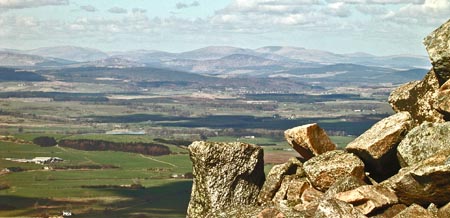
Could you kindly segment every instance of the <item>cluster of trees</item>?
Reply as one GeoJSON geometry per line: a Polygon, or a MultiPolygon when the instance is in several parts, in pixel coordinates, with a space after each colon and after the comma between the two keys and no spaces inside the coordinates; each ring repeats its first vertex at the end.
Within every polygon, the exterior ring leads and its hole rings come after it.
{"type": "MultiPolygon", "coordinates": [[[[168,144],[170,144],[178,146],[187,146],[191,144],[192,144],[193,141],[191,140],[175,139],[167,139],[159,138],[155,138],[154,141],[157,142],[168,144]]],[[[201,140],[205,140],[208,138],[205,138],[201,140]]]]}
{"type": "Polygon", "coordinates": [[[53,169],[63,170],[80,169],[117,169],[120,167],[108,164],[106,165],[79,165],[61,166],[62,165],[53,166],[53,169]]]}
{"type": "Polygon", "coordinates": [[[108,102],[109,100],[104,94],[92,93],[76,93],[54,92],[32,91],[25,91],[21,92],[4,92],[0,93],[0,98],[50,98],[54,100],[55,101],[65,101],[98,102],[108,102]]]}
{"type": "Polygon", "coordinates": [[[77,140],[59,140],[59,146],[72,148],[74,149],[90,151],[118,151],[138,153],[146,155],[158,156],[163,155],[167,155],[171,153],[170,149],[164,145],[153,143],[119,143],[100,140],[79,139],[77,140]]]}
{"type": "Polygon", "coordinates": [[[38,74],[28,71],[19,71],[15,69],[9,68],[0,67],[0,81],[26,81],[24,82],[33,81],[46,81],[45,77],[42,76],[38,74]]]}
{"type": "Polygon", "coordinates": [[[351,100],[356,99],[360,100],[365,98],[361,98],[359,94],[331,94],[317,95],[299,94],[295,94],[291,93],[287,94],[276,94],[271,93],[267,94],[246,94],[245,96],[247,100],[268,100],[280,102],[287,102],[308,103],[312,103],[328,101],[345,100],[351,100]]]}
{"type": "Polygon", "coordinates": [[[130,185],[82,185],[81,188],[85,188],[102,189],[132,189],[136,190],[141,189],[145,189],[145,187],[143,185],[134,183],[130,185]]]}
{"type": "Polygon", "coordinates": [[[33,143],[42,147],[49,147],[57,145],[57,141],[52,137],[45,136],[41,136],[33,139],[33,143]]]}

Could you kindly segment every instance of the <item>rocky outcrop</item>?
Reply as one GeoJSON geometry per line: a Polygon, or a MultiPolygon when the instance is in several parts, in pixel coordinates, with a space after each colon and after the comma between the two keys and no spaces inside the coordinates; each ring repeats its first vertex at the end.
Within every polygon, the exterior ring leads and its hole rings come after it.
{"type": "Polygon", "coordinates": [[[364,163],[357,157],[353,154],[338,150],[334,151],[331,151],[316,157],[312,158],[304,163],[304,169],[309,180],[310,180],[314,187],[322,191],[325,191],[339,179],[343,177],[349,176],[353,176],[357,178],[362,180],[365,176],[364,169],[364,163]]]}
{"type": "Polygon", "coordinates": [[[439,81],[441,85],[450,79],[450,24],[450,20],[437,29],[424,39],[424,43],[432,63],[434,69],[437,75],[439,81]]]}
{"type": "Polygon", "coordinates": [[[420,162],[432,156],[441,151],[450,149],[450,122],[442,123],[432,123],[426,122],[421,125],[411,130],[405,138],[398,147],[398,156],[400,163],[402,167],[411,166],[420,162]]]}
{"type": "Polygon", "coordinates": [[[286,163],[274,166],[267,176],[267,180],[264,184],[262,148],[242,143],[217,143],[195,142],[189,148],[194,167],[194,180],[191,200],[188,211],[188,217],[309,217],[325,218],[370,217],[376,218],[431,217],[450,217],[450,123],[444,120],[449,120],[450,72],[450,23],[446,23],[424,40],[433,63],[433,68],[422,81],[412,82],[400,87],[391,94],[389,101],[397,113],[380,121],[359,137],[347,145],[346,151],[337,150],[324,131],[315,124],[304,125],[286,131],[285,136],[288,142],[304,159],[293,158],[286,163]]]}
{"type": "Polygon", "coordinates": [[[444,120],[442,114],[438,112],[434,106],[439,88],[439,83],[435,73],[432,69],[425,77],[422,81],[418,82],[412,82],[404,85],[398,88],[390,94],[389,101],[394,111],[399,112],[405,111],[410,113],[416,125],[423,123],[424,121],[435,122],[443,122],[444,120]]]}
{"type": "Polygon", "coordinates": [[[293,128],[285,131],[285,137],[288,143],[306,160],[311,158],[311,157],[319,155],[328,151],[336,150],[336,145],[331,141],[324,130],[315,123],[293,128]]]}
{"type": "Polygon", "coordinates": [[[188,217],[208,217],[208,214],[215,214],[234,206],[250,205],[255,204],[259,192],[264,182],[264,174],[263,151],[260,147],[253,145],[242,143],[195,142],[188,146],[193,167],[194,180],[191,197],[187,213],[188,217]]]}
{"type": "Polygon", "coordinates": [[[385,187],[382,186],[366,185],[355,189],[337,194],[335,198],[342,201],[353,204],[360,212],[366,215],[371,213],[376,210],[390,206],[398,203],[398,199],[396,195],[392,191],[385,187]]]}
{"type": "Polygon", "coordinates": [[[413,120],[408,112],[401,112],[381,120],[364,133],[346,146],[346,150],[356,155],[363,160],[367,171],[370,172],[372,178],[383,180],[393,175],[398,171],[400,167],[396,158],[396,150],[397,146],[413,126],[413,120]]]}
{"type": "Polygon", "coordinates": [[[417,163],[410,167],[402,168],[399,173],[381,183],[384,186],[392,189],[399,199],[400,202],[409,205],[415,203],[423,206],[427,206],[431,203],[438,205],[444,205],[450,201],[450,162],[448,157],[450,156],[450,149],[439,153],[421,162],[417,163]]]}

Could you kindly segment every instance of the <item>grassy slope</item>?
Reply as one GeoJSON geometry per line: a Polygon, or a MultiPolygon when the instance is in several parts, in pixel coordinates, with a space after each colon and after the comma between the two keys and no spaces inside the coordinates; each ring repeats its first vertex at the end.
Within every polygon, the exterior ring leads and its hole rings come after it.
{"type": "Polygon", "coordinates": [[[47,212],[51,214],[58,214],[60,210],[69,207],[76,213],[83,214],[87,217],[94,215],[108,217],[115,216],[129,217],[134,213],[142,213],[151,216],[183,217],[186,209],[190,193],[191,180],[175,180],[169,178],[172,173],[185,173],[191,171],[191,164],[188,155],[175,155],[159,157],[142,156],[138,154],[119,152],[88,152],[56,147],[44,148],[33,145],[21,145],[9,143],[0,143],[1,150],[0,157],[0,168],[19,166],[29,170],[24,172],[0,175],[0,183],[9,184],[12,188],[0,191],[0,217],[9,216],[35,216],[47,212]],[[45,171],[41,170],[42,166],[33,164],[20,164],[4,160],[5,157],[20,158],[31,158],[36,156],[58,156],[65,160],[61,165],[96,164],[110,164],[121,167],[119,169],[89,170],[45,171]],[[81,185],[129,185],[137,182],[141,184],[147,189],[140,190],[120,189],[82,188],[81,185]],[[55,206],[55,208],[43,208],[42,205],[55,206]],[[6,210],[8,207],[13,210],[6,210]]]}

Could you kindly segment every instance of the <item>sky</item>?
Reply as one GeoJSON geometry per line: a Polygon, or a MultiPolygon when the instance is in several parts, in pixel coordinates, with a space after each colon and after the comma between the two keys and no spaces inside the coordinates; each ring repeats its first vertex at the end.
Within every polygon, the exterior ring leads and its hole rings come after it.
{"type": "Polygon", "coordinates": [[[422,42],[423,38],[450,18],[450,0],[270,0],[0,0],[0,48],[23,49],[68,45],[94,48],[106,51],[121,51],[142,49],[181,52],[208,46],[232,46],[252,49],[267,46],[292,46],[324,50],[339,53],[365,52],[377,55],[409,54],[414,55],[427,55],[422,42]]]}

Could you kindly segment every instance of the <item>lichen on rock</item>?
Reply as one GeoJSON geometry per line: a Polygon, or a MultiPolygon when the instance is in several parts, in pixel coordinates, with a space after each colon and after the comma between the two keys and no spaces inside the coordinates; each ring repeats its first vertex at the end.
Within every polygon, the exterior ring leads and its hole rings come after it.
{"type": "Polygon", "coordinates": [[[436,110],[435,106],[434,106],[439,89],[439,83],[436,74],[432,69],[427,74],[422,81],[408,83],[398,88],[392,92],[389,98],[389,102],[391,105],[394,111],[399,112],[405,111],[410,113],[416,126],[426,121],[433,122],[444,122],[443,115],[436,110]]]}
{"type": "Polygon", "coordinates": [[[256,204],[256,200],[259,192],[264,182],[264,174],[263,151],[261,147],[254,145],[236,142],[237,143],[227,143],[205,142],[198,141],[193,143],[188,147],[193,165],[194,182],[193,184],[191,198],[188,209],[188,217],[208,217],[208,214],[219,214],[230,207],[256,204]]]}
{"type": "Polygon", "coordinates": [[[396,150],[397,146],[413,126],[413,121],[411,115],[407,112],[401,112],[381,120],[360,136],[348,144],[346,150],[356,155],[363,160],[367,171],[370,172],[371,176],[379,180],[385,179],[393,175],[398,171],[400,167],[396,158],[396,150]]]}
{"type": "Polygon", "coordinates": [[[445,23],[435,30],[424,39],[424,44],[426,48],[432,63],[434,69],[438,77],[438,79],[441,85],[450,79],[450,24],[450,20],[445,23]]]}
{"type": "Polygon", "coordinates": [[[348,176],[353,176],[359,179],[363,180],[365,176],[364,169],[364,164],[358,157],[353,154],[345,152],[346,151],[337,150],[335,151],[330,151],[326,153],[316,157],[312,158],[304,163],[304,169],[308,178],[311,182],[314,187],[321,191],[325,191],[340,178],[348,176]]]}
{"type": "Polygon", "coordinates": [[[314,216],[314,218],[350,218],[348,217],[357,218],[366,218],[366,216],[359,211],[350,204],[336,199],[326,199],[322,201],[321,201],[318,206],[314,216]]]}
{"type": "Polygon", "coordinates": [[[450,202],[450,163],[449,158],[450,154],[450,150],[440,151],[439,153],[409,167],[405,167],[400,170],[399,173],[381,183],[381,185],[392,189],[398,197],[400,202],[408,205],[415,203],[423,206],[427,206],[431,203],[438,205],[442,205],[450,202]]]}
{"type": "Polygon", "coordinates": [[[338,193],[335,198],[342,201],[353,204],[359,211],[366,215],[367,215],[375,211],[398,203],[398,199],[396,195],[388,188],[382,186],[376,185],[365,185],[349,191],[338,193]]]}
{"type": "Polygon", "coordinates": [[[426,122],[421,125],[413,129],[406,135],[405,139],[401,142],[397,148],[399,161],[402,167],[411,166],[420,162],[436,154],[441,151],[450,149],[450,122],[442,123],[432,123],[426,122]]]}

